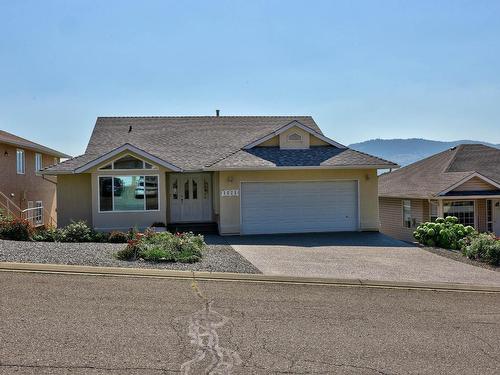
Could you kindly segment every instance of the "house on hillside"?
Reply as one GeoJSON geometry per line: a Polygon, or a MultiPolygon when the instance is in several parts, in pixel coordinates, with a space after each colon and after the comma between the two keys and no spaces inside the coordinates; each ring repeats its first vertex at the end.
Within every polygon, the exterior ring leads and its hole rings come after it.
{"type": "Polygon", "coordinates": [[[35,225],[56,224],[56,178],[43,176],[41,171],[45,168],[59,163],[60,158],[69,158],[70,156],[7,132],[0,130],[0,210],[11,215],[28,219],[35,225]]]}
{"type": "Polygon", "coordinates": [[[397,167],[394,163],[350,149],[325,136],[312,118],[307,116],[215,116],[192,117],[99,117],[84,154],[44,170],[45,176],[57,176],[58,221],[61,226],[73,220],[85,220],[98,231],[125,230],[132,227],[144,228],[158,222],[167,223],[172,229],[187,230],[200,223],[214,226],[222,234],[290,233],[332,231],[377,231],[379,227],[377,170],[397,167]]]}
{"type": "Polygon", "coordinates": [[[500,149],[478,144],[462,144],[392,172],[379,176],[379,196],[381,231],[391,236],[408,241],[414,240],[412,234],[417,224],[440,217],[456,216],[462,224],[474,226],[478,231],[493,232],[500,236],[500,149]]]}

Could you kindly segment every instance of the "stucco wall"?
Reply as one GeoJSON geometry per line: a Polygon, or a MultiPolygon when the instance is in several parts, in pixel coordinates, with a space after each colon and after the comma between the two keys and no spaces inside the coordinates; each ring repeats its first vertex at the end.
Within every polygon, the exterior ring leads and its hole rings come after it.
{"type": "MultiPolygon", "coordinates": [[[[219,186],[220,190],[225,190],[240,189],[240,182],[259,181],[295,181],[318,180],[359,180],[360,212],[360,230],[378,230],[379,226],[378,205],[378,183],[376,170],[357,170],[353,169],[339,170],[317,169],[315,170],[293,170],[271,171],[221,171],[219,174],[219,186]]],[[[239,234],[240,230],[240,196],[235,197],[220,197],[220,220],[219,227],[221,234],[239,234]]]]}
{"type": "MultiPolygon", "coordinates": [[[[18,147],[5,144],[0,144],[0,191],[9,197],[14,194],[12,201],[22,209],[28,208],[28,201],[42,201],[43,206],[46,211],[45,216],[48,212],[54,219],[56,216],[56,187],[57,179],[52,176],[43,177],[35,172],[35,151],[19,148],[24,150],[25,154],[25,174],[17,174],[16,167],[16,151],[18,147]]],[[[54,164],[54,156],[42,153],[43,168],[54,164]]]]}
{"type": "Polygon", "coordinates": [[[57,211],[58,227],[62,227],[67,225],[73,220],[84,220],[90,225],[92,225],[92,203],[91,180],[91,174],[72,174],[70,175],[62,175],[58,176],[57,195],[57,211]]]}
{"type": "Polygon", "coordinates": [[[298,127],[293,127],[279,134],[280,148],[285,149],[302,149],[309,148],[310,140],[309,142],[310,134],[298,127]],[[288,139],[289,135],[296,133],[302,137],[301,141],[291,141],[288,139]]]}

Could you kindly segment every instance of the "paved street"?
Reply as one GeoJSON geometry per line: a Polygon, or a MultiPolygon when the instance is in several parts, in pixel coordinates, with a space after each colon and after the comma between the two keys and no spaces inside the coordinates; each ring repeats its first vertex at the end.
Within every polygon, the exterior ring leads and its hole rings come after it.
{"type": "Polygon", "coordinates": [[[445,282],[500,286],[500,273],[460,262],[431,253],[422,249],[379,233],[364,232],[360,233],[346,233],[337,233],[240,236],[229,237],[228,240],[236,251],[247,259],[266,275],[275,275],[321,277],[386,281],[445,282]]]}
{"type": "Polygon", "coordinates": [[[202,374],[210,367],[213,374],[317,373],[322,374],[498,374],[500,370],[500,296],[496,294],[465,293],[306,285],[217,281],[199,281],[197,293],[190,280],[183,280],[0,272],[0,374],[162,374],[179,373],[202,374]],[[206,310],[203,299],[199,294],[205,295],[212,302],[206,310]]]}

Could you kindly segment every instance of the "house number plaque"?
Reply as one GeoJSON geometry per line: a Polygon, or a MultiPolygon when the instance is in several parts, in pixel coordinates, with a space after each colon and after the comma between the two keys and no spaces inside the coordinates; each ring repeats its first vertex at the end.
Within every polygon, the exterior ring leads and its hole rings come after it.
{"type": "Polygon", "coordinates": [[[221,197],[235,197],[239,196],[239,189],[235,189],[231,190],[221,190],[221,197]]]}

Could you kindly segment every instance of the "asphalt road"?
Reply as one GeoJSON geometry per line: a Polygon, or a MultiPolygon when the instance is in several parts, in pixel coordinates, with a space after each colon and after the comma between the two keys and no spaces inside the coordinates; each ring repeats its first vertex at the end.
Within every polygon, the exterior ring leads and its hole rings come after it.
{"type": "Polygon", "coordinates": [[[207,310],[203,299],[187,280],[0,272],[0,374],[168,374],[172,373],[253,374],[283,373],[290,374],[498,374],[500,370],[500,294],[422,291],[330,286],[214,281],[198,283],[198,290],[212,302],[207,310]]]}

